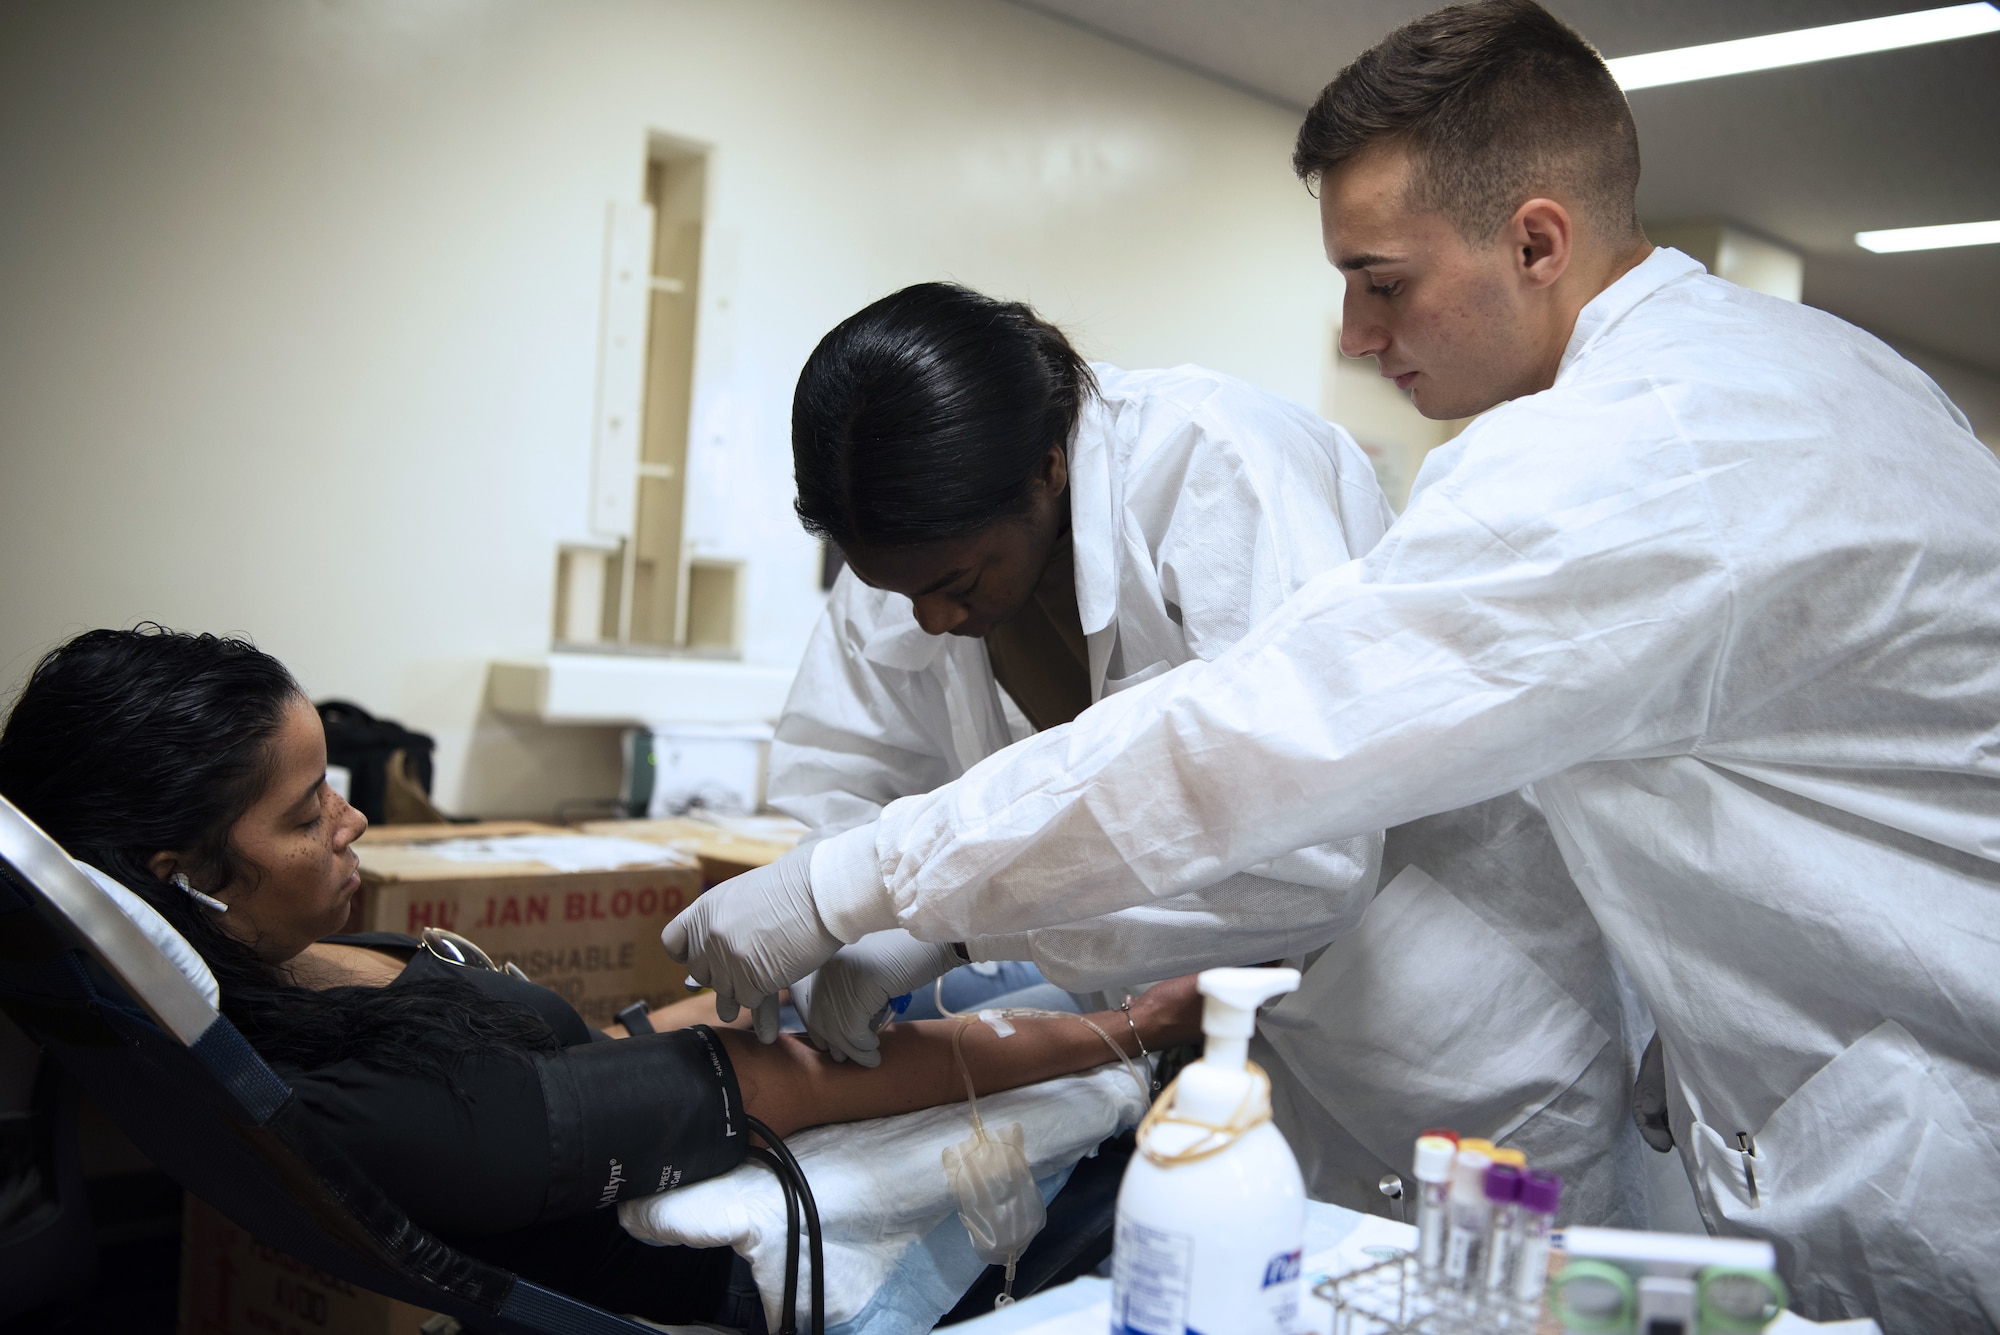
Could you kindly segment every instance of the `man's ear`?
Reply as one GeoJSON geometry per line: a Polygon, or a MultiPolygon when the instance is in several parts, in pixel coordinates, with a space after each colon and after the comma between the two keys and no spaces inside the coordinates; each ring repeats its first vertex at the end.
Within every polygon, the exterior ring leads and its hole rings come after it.
{"type": "Polygon", "coordinates": [[[1526,286],[1537,288],[1551,287],[1566,271],[1572,257],[1574,238],[1573,221],[1566,208],[1554,200],[1538,197],[1524,202],[1509,221],[1506,238],[1513,251],[1515,268],[1526,286]]]}

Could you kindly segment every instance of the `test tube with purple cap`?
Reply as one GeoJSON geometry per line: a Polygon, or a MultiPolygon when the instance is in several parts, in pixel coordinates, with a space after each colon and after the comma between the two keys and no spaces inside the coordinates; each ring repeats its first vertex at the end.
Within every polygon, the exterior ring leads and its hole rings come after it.
{"type": "Polygon", "coordinates": [[[1557,1175],[1543,1170],[1528,1173],[1520,1184],[1514,1229],[1516,1236],[1512,1289],[1514,1298],[1523,1304],[1539,1304],[1546,1284],[1552,1232],[1561,1197],[1562,1181],[1557,1175]]]}

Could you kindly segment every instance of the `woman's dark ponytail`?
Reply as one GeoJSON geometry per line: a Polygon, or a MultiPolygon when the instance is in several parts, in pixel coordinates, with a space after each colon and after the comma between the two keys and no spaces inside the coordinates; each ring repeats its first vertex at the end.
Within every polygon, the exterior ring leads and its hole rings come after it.
{"type": "Polygon", "coordinates": [[[1066,448],[1096,382],[1087,364],[1061,333],[1026,305],[996,300],[951,283],[925,283],[903,289],[864,308],[827,333],[806,363],[795,392],[792,427],[798,514],[805,528],[844,549],[886,549],[956,538],[1028,509],[1031,482],[1051,449],[1066,448]]]}

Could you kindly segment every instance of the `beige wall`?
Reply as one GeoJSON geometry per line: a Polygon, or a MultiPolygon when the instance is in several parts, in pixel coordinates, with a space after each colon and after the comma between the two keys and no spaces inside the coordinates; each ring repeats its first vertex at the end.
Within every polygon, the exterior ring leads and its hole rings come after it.
{"type": "Polygon", "coordinates": [[[1973,431],[1988,448],[2000,456],[2000,376],[1984,368],[1928,349],[1905,344],[1895,344],[1896,350],[1929,375],[1966,416],[1973,431]]]}
{"type": "Polygon", "coordinates": [[[826,327],[875,295],[942,275],[1038,303],[1093,355],[1133,365],[1202,361],[1317,406],[1336,294],[1319,250],[1313,205],[1287,170],[1293,114],[1025,11],[985,0],[663,0],[120,3],[7,5],[0,19],[0,700],[42,650],[78,629],[151,617],[176,626],[248,632],[292,665],[315,696],[344,695],[439,736],[442,804],[488,814],[544,813],[567,798],[610,795],[617,758],[610,733],[508,722],[481,706],[485,664],[547,649],[556,546],[585,535],[605,203],[639,198],[646,137],[658,132],[713,146],[687,516],[697,550],[750,560],[748,658],[789,666],[818,607],[816,551],[790,518],[786,417],[795,370],[826,327]]]}

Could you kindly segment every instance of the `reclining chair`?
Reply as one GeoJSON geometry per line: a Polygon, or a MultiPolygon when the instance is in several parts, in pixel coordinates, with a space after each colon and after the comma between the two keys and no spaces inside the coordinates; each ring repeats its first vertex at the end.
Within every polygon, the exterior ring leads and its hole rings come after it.
{"type": "MultiPolygon", "coordinates": [[[[38,1057],[29,1069],[0,1067],[0,1077],[20,1081],[30,1102],[25,1124],[18,1123],[5,1167],[12,1170],[0,1184],[7,1218],[0,1226],[0,1329],[33,1310],[62,1302],[85,1289],[91,1277],[93,1237],[82,1172],[78,1118],[79,1090],[63,1068],[38,1057]]],[[[0,1042],[24,1042],[12,1033],[15,1027],[0,1018],[8,1031],[0,1042]]]]}
{"type": "Polygon", "coordinates": [[[6,799],[0,796],[0,1007],[65,1068],[156,1165],[262,1242],[347,1282],[456,1318],[466,1329],[491,1335],[644,1335],[653,1328],[601,1310],[456,1251],[412,1223],[359,1169],[319,1136],[287,1086],[118,902],[6,799]]]}

